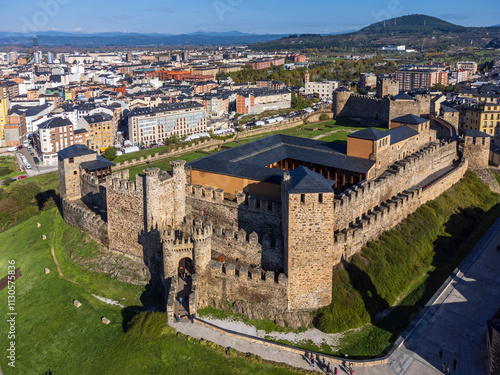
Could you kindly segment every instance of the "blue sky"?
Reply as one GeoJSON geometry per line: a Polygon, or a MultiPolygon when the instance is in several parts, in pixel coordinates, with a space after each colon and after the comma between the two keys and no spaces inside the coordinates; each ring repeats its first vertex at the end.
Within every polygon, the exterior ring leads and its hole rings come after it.
{"type": "Polygon", "coordinates": [[[24,0],[20,1],[4,0],[0,17],[0,30],[16,32],[23,31],[71,31],[94,32],[113,31],[170,33],[174,34],[201,31],[230,31],[235,30],[251,33],[324,33],[353,30],[387,18],[418,13],[438,17],[450,22],[466,26],[488,26],[500,24],[500,0],[478,0],[474,1],[454,0],[386,0],[382,1],[374,0],[341,1],[335,0],[287,0],[161,0],[85,0],[24,0]]]}

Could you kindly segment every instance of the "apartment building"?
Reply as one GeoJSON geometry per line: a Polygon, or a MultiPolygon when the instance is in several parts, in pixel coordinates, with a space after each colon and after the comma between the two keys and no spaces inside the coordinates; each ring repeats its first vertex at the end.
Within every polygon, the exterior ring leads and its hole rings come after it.
{"type": "Polygon", "coordinates": [[[307,82],[305,85],[305,95],[313,95],[317,96],[321,99],[332,99],[333,95],[333,91],[337,89],[339,85],[339,81],[325,81],[323,82],[307,82]]]}
{"type": "Polygon", "coordinates": [[[465,70],[469,70],[471,74],[475,74],[477,71],[477,63],[473,61],[460,61],[455,64],[455,68],[456,70],[460,70],[464,69],[465,70]]]}
{"type": "MultiPolygon", "coordinates": [[[[85,116],[78,120],[77,125],[77,129],[84,129],[88,131],[88,141],[87,146],[93,150],[102,152],[107,148],[113,146],[114,135],[113,122],[113,116],[106,113],[96,113],[94,114],[85,116]]],[[[79,131],[79,141],[82,140],[81,134],[79,131]]]]}
{"type": "Polygon", "coordinates": [[[464,132],[469,129],[478,130],[490,135],[495,136],[500,134],[500,103],[482,103],[477,105],[465,108],[464,120],[461,125],[461,131],[464,132]]]}
{"type": "Polygon", "coordinates": [[[15,97],[19,95],[19,86],[16,82],[8,80],[3,80],[5,81],[0,81],[0,98],[4,98],[5,97],[9,99],[10,100],[15,97]]]}
{"type": "Polygon", "coordinates": [[[57,164],[57,153],[61,150],[72,145],[74,140],[73,133],[73,124],[68,119],[64,119],[60,117],[54,117],[47,120],[38,126],[38,130],[33,135],[34,146],[39,151],[44,165],[50,165],[57,164]]]}
{"type": "Polygon", "coordinates": [[[146,145],[158,143],[173,135],[182,136],[196,133],[205,132],[207,128],[206,116],[206,110],[202,104],[194,102],[182,102],[178,103],[169,103],[150,108],[135,108],[128,114],[129,128],[129,140],[135,145],[145,144],[146,145]]]}
{"type": "Polygon", "coordinates": [[[1,98],[0,99],[0,141],[4,139],[4,128],[7,123],[7,119],[9,107],[9,99],[5,97],[1,98]]]}
{"type": "Polygon", "coordinates": [[[399,91],[407,91],[422,88],[426,89],[431,87],[438,83],[447,86],[448,84],[448,73],[444,71],[438,71],[427,69],[429,70],[400,70],[395,73],[395,78],[399,83],[399,91]]]}
{"type": "Polygon", "coordinates": [[[255,89],[246,92],[244,91],[239,92],[239,95],[236,100],[236,112],[240,114],[258,114],[268,110],[277,110],[291,107],[291,92],[288,90],[279,90],[255,89]]]}

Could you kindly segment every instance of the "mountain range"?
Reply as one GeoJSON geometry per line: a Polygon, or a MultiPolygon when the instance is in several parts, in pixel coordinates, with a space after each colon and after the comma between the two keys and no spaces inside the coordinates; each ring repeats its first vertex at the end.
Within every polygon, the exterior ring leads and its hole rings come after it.
{"type": "MultiPolygon", "coordinates": [[[[40,46],[44,47],[70,45],[83,47],[112,46],[144,46],[167,45],[173,46],[180,45],[228,45],[247,44],[270,41],[278,39],[284,36],[284,34],[255,34],[243,33],[238,31],[222,32],[207,32],[201,31],[185,34],[142,33],[109,32],[93,33],[48,31],[36,33],[40,46]]],[[[33,34],[25,33],[16,33],[0,32],[0,45],[18,45],[28,47],[32,45],[33,34]]]]}
{"type": "MultiPolygon", "coordinates": [[[[66,46],[85,47],[138,46],[163,46],[250,45],[254,49],[268,51],[284,49],[300,50],[309,48],[345,50],[370,51],[377,47],[386,45],[405,44],[407,48],[444,50],[455,47],[499,48],[500,42],[500,26],[482,27],[466,27],[454,24],[435,17],[417,14],[393,18],[375,23],[356,31],[334,32],[327,34],[296,34],[292,35],[276,34],[260,34],[244,33],[239,31],[219,32],[198,31],[184,34],[120,32],[115,31],[95,33],[49,31],[36,33],[41,47],[66,46]]],[[[13,46],[28,47],[32,45],[33,34],[0,32],[0,46],[13,46]]]]}

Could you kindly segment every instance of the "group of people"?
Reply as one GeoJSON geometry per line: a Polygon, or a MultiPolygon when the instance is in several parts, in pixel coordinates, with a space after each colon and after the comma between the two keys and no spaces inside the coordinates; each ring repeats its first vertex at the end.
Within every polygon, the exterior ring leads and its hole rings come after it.
{"type": "MultiPolygon", "coordinates": [[[[444,374],[448,375],[452,374],[451,373],[450,367],[445,364],[447,363],[443,361],[443,366],[442,364],[443,372],[444,374]]],[[[455,359],[454,357],[452,364],[453,362],[453,371],[456,371],[457,361],[456,357],[455,359]]],[[[441,361],[443,358],[443,351],[441,348],[439,351],[439,360],[441,361]]]]}
{"type": "MultiPolygon", "coordinates": [[[[312,353],[306,352],[305,355],[306,360],[307,360],[312,368],[316,368],[316,363],[317,361],[319,367],[323,369],[324,370],[326,374],[330,374],[337,375],[338,371],[337,367],[332,367],[331,363],[329,361],[327,362],[325,357],[324,356],[321,360],[319,355],[316,355],[316,359],[314,354],[312,353]]],[[[351,374],[353,374],[352,369],[352,362],[351,365],[351,374]]]]}

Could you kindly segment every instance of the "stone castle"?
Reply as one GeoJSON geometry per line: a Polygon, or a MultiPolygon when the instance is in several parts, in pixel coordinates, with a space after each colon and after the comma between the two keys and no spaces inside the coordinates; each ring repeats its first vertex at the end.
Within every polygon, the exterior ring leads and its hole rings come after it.
{"type": "MultiPolygon", "coordinates": [[[[456,140],[448,136],[445,141],[437,139],[437,134],[449,132],[451,125],[442,119],[435,121],[414,115],[390,118],[390,130],[384,132],[369,128],[350,134],[346,145],[279,135],[272,136],[215,153],[186,164],[181,160],[171,162],[172,172],[150,168],[130,179],[128,170],[113,171],[114,165],[84,146],[75,145],[59,152],[60,191],[64,220],[79,227],[111,250],[146,264],[164,282],[168,299],[167,310],[172,308],[179,273],[187,271],[192,275],[189,302],[190,313],[209,305],[219,306],[228,302],[247,315],[252,315],[252,310],[264,306],[267,317],[283,319],[289,314],[315,309],[330,304],[332,299],[332,275],[334,266],[350,258],[369,242],[396,225],[427,201],[434,199],[458,181],[468,168],[467,158],[461,158],[456,140]]],[[[489,144],[489,136],[477,132],[466,137],[463,153],[473,158],[475,165],[483,167],[482,152],[489,144]]]]}

